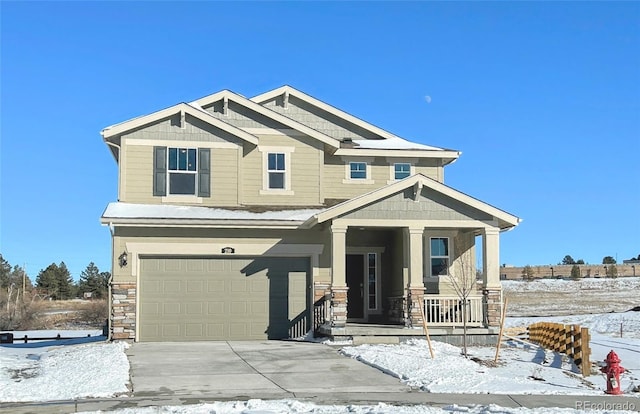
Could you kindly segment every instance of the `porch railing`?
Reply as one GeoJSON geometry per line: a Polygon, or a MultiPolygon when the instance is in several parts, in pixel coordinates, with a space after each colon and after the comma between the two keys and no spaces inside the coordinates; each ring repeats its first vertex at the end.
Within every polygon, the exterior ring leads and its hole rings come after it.
{"type": "Polygon", "coordinates": [[[314,334],[318,333],[320,327],[327,322],[330,318],[330,299],[326,296],[321,298],[314,303],[313,312],[313,326],[314,334]]]}
{"type": "MultiPolygon", "coordinates": [[[[432,295],[424,295],[424,313],[428,324],[434,326],[463,326],[464,322],[463,309],[463,302],[458,296],[452,295],[451,296],[434,294],[432,295]]],[[[467,326],[483,326],[484,317],[483,306],[483,297],[480,295],[472,295],[467,298],[467,326]]]]}

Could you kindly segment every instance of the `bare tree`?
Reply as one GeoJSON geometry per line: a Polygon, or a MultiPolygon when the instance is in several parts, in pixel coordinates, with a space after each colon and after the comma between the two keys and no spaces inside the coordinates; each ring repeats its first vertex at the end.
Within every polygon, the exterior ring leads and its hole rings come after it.
{"type": "Polygon", "coordinates": [[[471,247],[473,246],[473,233],[460,233],[454,239],[454,257],[455,259],[452,273],[450,276],[451,285],[459,300],[460,309],[462,313],[463,327],[463,354],[467,359],[468,355],[467,349],[468,335],[468,329],[467,322],[469,319],[469,299],[472,293],[476,291],[476,280],[471,247]]]}

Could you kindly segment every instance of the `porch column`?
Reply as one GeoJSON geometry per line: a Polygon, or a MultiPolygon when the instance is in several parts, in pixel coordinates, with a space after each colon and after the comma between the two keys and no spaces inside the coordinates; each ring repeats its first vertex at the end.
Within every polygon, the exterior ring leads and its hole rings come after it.
{"type": "Polygon", "coordinates": [[[335,327],[345,327],[347,318],[347,294],[348,288],[346,284],[346,237],[347,227],[331,225],[332,247],[332,269],[331,274],[332,278],[331,293],[332,297],[331,308],[331,325],[335,327]]]}
{"type": "Polygon", "coordinates": [[[499,228],[485,228],[482,233],[483,243],[483,283],[486,306],[485,308],[487,313],[486,318],[488,326],[499,326],[501,314],[502,294],[502,290],[500,281],[499,238],[499,228]]]}
{"type": "Polygon", "coordinates": [[[423,241],[424,227],[412,227],[408,228],[409,278],[409,282],[407,288],[408,324],[412,326],[421,326],[422,322],[422,318],[419,306],[423,306],[421,300],[424,294],[423,267],[423,241]]]}

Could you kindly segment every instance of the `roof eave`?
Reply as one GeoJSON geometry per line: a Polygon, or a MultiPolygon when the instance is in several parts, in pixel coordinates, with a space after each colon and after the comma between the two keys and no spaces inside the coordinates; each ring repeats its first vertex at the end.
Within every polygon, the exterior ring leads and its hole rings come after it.
{"type": "Polygon", "coordinates": [[[101,224],[116,227],[171,227],[176,228],[181,227],[194,228],[259,228],[282,229],[294,229],[298,228],[303,224],[304,220],[250,220],[228,219],[179,219],[173,218],[169,219],[151,218],[124,218],[102,217],[100,220],[101,224]]]}
{"type": "Polygon", "coordinates": [[[378,156],[401,157],[434,158],[441,158],[447,160],[447,164],[454,162],[461,154],[461,151],[445,150],[433,150],[411,149],[389,149],[367,148],[340,148],[333,154],[339,156],[378,156]]]}

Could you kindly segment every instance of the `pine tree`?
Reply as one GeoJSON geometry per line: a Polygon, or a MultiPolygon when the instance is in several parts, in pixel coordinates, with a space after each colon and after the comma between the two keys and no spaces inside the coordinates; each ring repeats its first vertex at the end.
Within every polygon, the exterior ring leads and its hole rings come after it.
{"type": "Polygon", "coordinates": [[[78,294],[82,296],[85,292],[90,292],[93,298],[101,299],[107,296],[108,281],[110,277],[110,272],[100,272],[97,266],[91,261],[84,271],[82,271],[78,285],[78,294]]]}
{"type": "Polygon", "coordinates": [[[40,271],[36,278],[36,286],[40,291],[48,296],[53,299],[59,299],[58,282],[57,273],[58,275],[58,267],[55,263],[51,263],[46,269],[40,271]]]}
{"type": "Polygon", "coordinates": [[[8,261],[7,261],[3,258],[1,254],[0,255],[0,288],[5,288],[9,287],[10,284],[10,280],[11,266],[8,261]]]}
{"type": "Polygon", "coordinates": [[[576,264],[574,264],[571,269],[571,277],[574,279],[579,279],[581,278],[581,274],[579,266],[576,264]]]}
{"type": "Polygon", "coordinates": [[[56,276],[57,277],[59,298],[64,300],[73,298],[75,295],[75,291],[72,277],[63,260],[58,267],[58,272],[56,276]]]}

